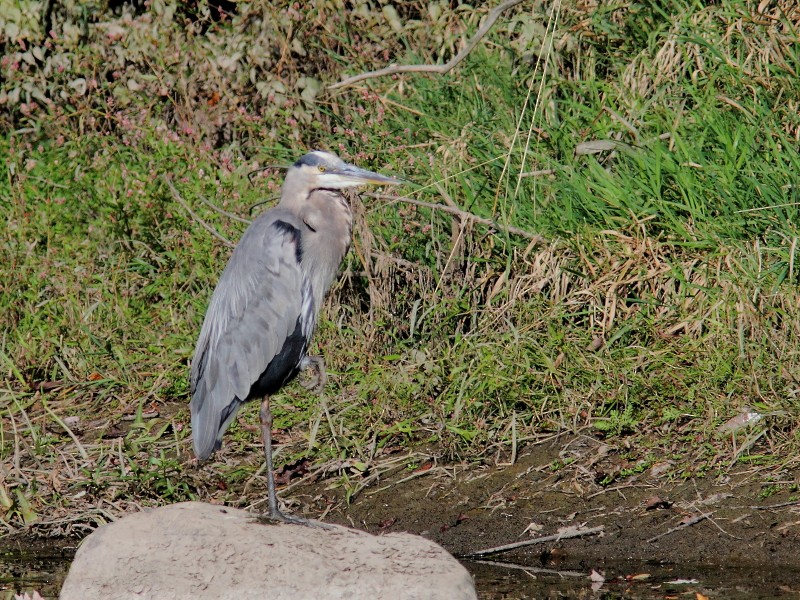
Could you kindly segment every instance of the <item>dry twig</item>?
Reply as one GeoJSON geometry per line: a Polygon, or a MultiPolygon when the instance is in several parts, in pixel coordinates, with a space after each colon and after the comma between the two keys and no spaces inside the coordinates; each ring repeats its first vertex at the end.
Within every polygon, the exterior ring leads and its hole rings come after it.
{"type": "Polygon", "coordinates": [[[599,526],[593,528],[576,530],[532,539],[500,546],[485,549],[463,555],[462,558],[468,558],[482,556],[499,553],[531,545],[542,543],[586,536],[600,533],[605,530],[603,526],[599,526]]]}
{"type": "Polygon", "coordinates": [[[470,220],[497,230],[506,232],[512,235],[523,237],[530,240],[537,245],[548,243],[548,240],[542,236],[513,226],[505,226],[487,218],[481,217],[453,206],[439,204],[418,200],[403,196],[392,196],[376,194],[363,194],[378,199],[396,201],[441,211],[454,215],[463,220],[470,220]]]}
{"type": "Polygon", "coordinates": [[[194,212],[182,198],[170,179],[167,175],[164,175],[164,179],[171,191],[175,199],[184,209],[190,216],[194,220],[197,222],[213,236],[230,248],[234,248],[236,246],[194,212]]]}
{"type": "Polygon", "coordinates": [[[750,508],[756,510],[771,510],[793,506],[797,506],[800,505],[800,500],[794,500],[792,501],[782,502],[777,504],[773,504],[765,506],[751,505],[750,508]]]}
{"type": "Polygon", "coordinates": [[[507,0],[489,12],[485,21],[473,38],[468,41],[466,45],[458,54],[445,64],[437,65],[395,65],[349,77],[337,83],[329,85],[328,89],[338,89],[349,86],[366,79],[407,72],[423,72],[445,74],[451,70],[463,60],[474,48],[477,44],[488,32],[502,13],[516,5],[522,2],[522,0],[507,0]]]}
{"type": "Polygon", "coordinates": [[[553,569],[538,567],[534,567],[513,563],[494,561],[496,560],[473,560],[474,563],[488,565],[494,567],[500,567],[508,569],[520,570],[525,572],[530,575],[539,574],[554,575],[560,577],[570,577],[585,578],[588,576],[584,572],[553,569]]]}
{"type": "Polygon", "coordinates": [[[249,225],[252,221],[241,217],[235,214],[225,210],[218,206],[214,204],[209,200],[202,195],[198,194],[201,201],[214,210],[227,217],[231,219],[244,224],[249,225]]]}
{"type": "Polygon", "coordinates": [[[703,513],[675,527],[671,528],[664,532],[648,539],[647,542],[651,543],[663,537],[696,524],[710,517],[712,513],[703,513]]]}
{"type": "Polygon", "coordinates": [[[552,175],[556,173],[556,169],[544,169],[540,170],[537,170],[519,173],[519,178],[534,177],[547,176],[552,175]]]}
{"type": "Polygon", "coordinates": [[[43,398],[41,402],[44,409],[59,426],[63,428],[75,444],[80,455],[83,460],[88,460],[88,454],[78,438],[69,426],[54,412],[50,408],[43,398]]]}

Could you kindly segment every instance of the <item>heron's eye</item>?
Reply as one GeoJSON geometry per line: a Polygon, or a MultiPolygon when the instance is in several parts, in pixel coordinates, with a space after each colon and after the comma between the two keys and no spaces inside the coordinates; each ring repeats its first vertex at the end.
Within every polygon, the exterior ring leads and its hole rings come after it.
{"type": "Polygon", "coordinates": [[[326,170],[327,169],[323,166],[319,166],[318,168],[320,172],[325,172],[326,170]]]}

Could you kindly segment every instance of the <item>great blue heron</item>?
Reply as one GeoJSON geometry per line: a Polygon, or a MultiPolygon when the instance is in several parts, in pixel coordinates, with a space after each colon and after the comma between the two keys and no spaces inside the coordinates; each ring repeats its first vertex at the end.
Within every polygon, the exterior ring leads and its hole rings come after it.
{"type": "Polygon", "coordinates": [[[210,301],[191,365],[191,415],[194,451],[201,461],[221,446],[222,436],[243,404],[248,400],[262,399],[260,416],[266,463],[270,518],[283,521],[301,521],[282,515],[278,508],[272,462],[270,396],[296,376],[301,369],[317,367],[320,380],[325,376],[320,360],[306,355],[324,297],[351,243],[352,213],[341,190],[366,184],[396,184],[400,181],[346,163],[333,154],[316,151],[304,155],[288,169],[278,205],[258,217],[246,230],[223,272],[210,301]]]}

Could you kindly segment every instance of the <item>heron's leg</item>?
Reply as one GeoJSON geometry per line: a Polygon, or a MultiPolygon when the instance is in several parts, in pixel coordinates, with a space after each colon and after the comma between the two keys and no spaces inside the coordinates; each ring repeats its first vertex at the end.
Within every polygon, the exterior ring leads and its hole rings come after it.
{"type": "Polygon", "coordinates": [[[273,421],[269,401],[269,396],[265,396],[262,400],[260,410],[260,418],[265,454],[267,477],[267,482],[269,501],[269,514],[274,517],[280,514],[277,505],[277,497],[275,487],[272,456],[272,447],[271,430],[273,421]]]}
{"type": "Polygon", "coordinates": [[[327,380],[324,361],[321,356],[306,356],[301,360],[300,369],[304,371],[312,368],[314,373],[299,383],[305,388],[313,391],[316,393],[321,393],[327,380]]]}
{"type": "Polygon", "coordinates": [[[268,395],[262,399],[260,410],[260,417],[266,464],[269,508],[269,513],[259,517],[264,519],[288,523],[305,524],[309,524],[308,520],[303,518],[287,516],[280,512],[278,507],[272,457],[272,444],[271,431],[273,422],[268,395]]]}

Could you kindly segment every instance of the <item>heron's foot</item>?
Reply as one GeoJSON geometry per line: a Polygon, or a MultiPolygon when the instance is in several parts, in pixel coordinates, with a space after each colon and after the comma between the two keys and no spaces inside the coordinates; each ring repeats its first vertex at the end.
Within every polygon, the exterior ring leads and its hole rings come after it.
{"type": "Polygon", "coordinates": [[[279,511],[270,512],[272,511],[256,515],[256,520],[261,523],[280,523],[304,525],[310,525],[311,521],[307,519],[290,515],[286,515],[279,511]]]}
{"type": "Polygon", "coordinates": [[[318,521],[290,515],[286,515],[278,510],[275,511],[259,514],[255,516],[257,522],[264,524],[278,524],[283,523],[288,524],[301,525],[311,527],[317,527],[325,529],[331,529],[334,527],[318,521]]]}
{"type": "Polygon", "coordinates": [[[327,380],[327,375],[325,370],[324,359],[320,356],[305,356],[300,363],[300,369],[303,371],[311,370],[311,373],[303,377],[300,383],[303,387],[320,395],[324,387],[327,380]]]}

